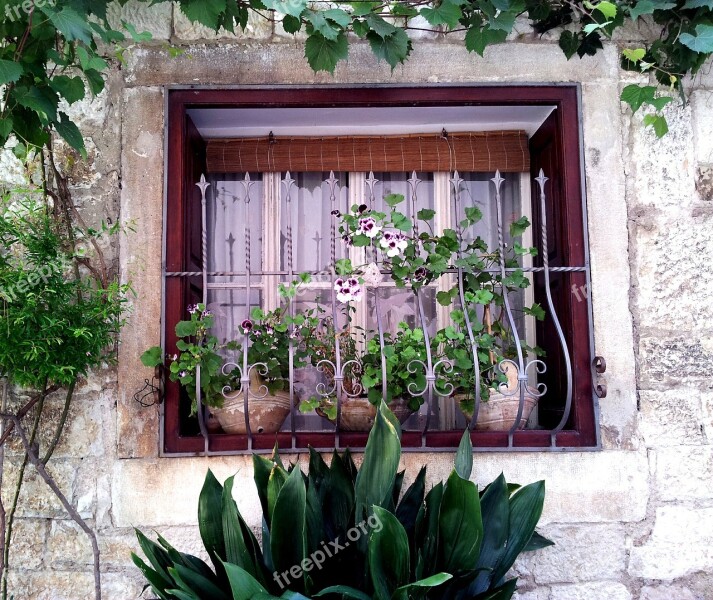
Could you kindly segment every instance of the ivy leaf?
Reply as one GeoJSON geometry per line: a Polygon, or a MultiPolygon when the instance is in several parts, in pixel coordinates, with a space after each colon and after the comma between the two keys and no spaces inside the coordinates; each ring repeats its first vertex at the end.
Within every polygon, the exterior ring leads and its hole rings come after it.
{"type": "Polygon", "coordinates": [[[699,24],[695,26],[696,35],[694,36],[689,33],[682,33],[678,39],[681,43],[695,52],[707,54],[713,53],[713,25],[703,24],[699,24]]]}
{"type": "Polygon", "coordinates": [[[630,84],[623,89],[621,94],[620,99],[631,107],[632,111],[635,112],[645,103],[650,103],[655,99],[656,89],[654,86],[642,86],[635,84],[630,84]]]}
{"type": "Polygon", "coordinates": [[[91,54],[84,47],[78,46],[75,51],[76,55],[79,60],[82,70],[86,71],[91,69],[99,71],[102,71],[108,68],[106,61],[92,52],[91,54]]]}
{"type": "Polygon", "coordinates": [[[333,74],[338,61],[347,58],[348,54],[348,41],[346,35],[342,32],[333,40],[327,39],[318,32],[315,32],[307,38],[305,46],[305,56],[314,72],[325,71],[333,74]]]}
{"type": "Polygon", "coordinates": [[[189,20],[199,23],[217,31],[220,15],[226,10],[226,4],[225,0],[181,0],[180,5],[182,11],[189,20]]]}
{"type": "Polygon", "coordinates": [[[668,10],[676,7],[676,2],[672,2],[664,0],[639,0],[635,6],[629,8],[629,13],[633,21],[636,21],[640,16],[645,15],[652,14],[657,10],[668,10]]]}
{"type": "Polygon", "coordinates": [[[307,6],[307,0],[263,0],[263,2],[267,8],[279,13],[288,15],[299,18],[302,13],[307,6]]]}
{"type": "Polygon", "coordinates": [[[352,13],[355,16],[363,16],[367,15],[373,11],[381,3],[370,1],[362,1],[358,0],[349,3],[352,8],[353,8],[352,13]]]}
{"type": "Polygon", "coordinates": [[[5,116],[0,122],[0,147],[3,147],[13,129],[13,119],[9,116],[5,116]]]}
{"type": "Polygon", "coordinates": [[[668,104],[673,101],[673,98],[668,96],[661,96],[653,99],[648,103],[650,104],[660,111],[668,104]]]}
{"type": "Polygon", "coordinates": [[[383,38],[393,34],[399,29],[379,16],[374,14],[370,14],[365,17],[365,21],[369,27],[374,33],[383,38]]]}
{"type": "Polygon", "coordinates": [[[47,87],[34,86],[30,88],[24,86],[15,88],[14,92],[15,100],[21,105],[34,111],[48,120],[57,121],[57,108],[59,100],[55,92],[47,87]]]}
{"type": "MultiPolygon", "coordinates": [[[[391,6],[391,13],[393,16],[410,17],[414,17],[419,14],[418,10],[404,2],[397,2],[391,6]]],[[[372,3],[377,5],[379,3],[372,3]]]]}
{"type": "Polygon", "coordinates": [[[614,19],[617,13],[617,9],[616,5],[611,2],[604,0],[595,5],[595,9],[602,13],[608,20],[614,19]]]}
{"type": "Polygon", "coordinates": [[[580,45],[580,40],[579,35],[575,32],[566,30],[561,33],[559,40],[559,45],[568,60],[572,58],[577,52],[580,45]]]}
{"type": "Polygon", "coordinates": [[[343,29],[337,26],[332,22],[326,19],[322,11],[311,11],[307,11],[307,17],[312,28],[311,31],[308,27],[308,32],[313,31],[318,32],[328,40],[335,40],[343,29]]]}
{"type": "Polygon", "coordinates": [[[93,95],[97,95],[101,93],[104,88],[105,83],[103,78],[101,74],[98,70],[92,69],[84,70],[84,74],[87,80],[87,82],[93,95]]]}
{"type": "Polygon", "coordinates": [[[713,10],[713,0],[687,0],[683,7],[685,9],[689,9],[708,8],[709,10],[713,10]]]}
{"type": "Polygon", "coordinates": [[[83,42],[88,45],[92,42],[91,28],[89,27],[86,16],[82,16],[73,9],[68,7],[63,8],[58,12],[46,5],[42,6],[38,5],[38,7],[49,19],[54,26],[64,37],[68,41],[78,40],[83,42]]]}
{"type": "Polygon", "coordinates": [[[5,60],[0,60],[0,85],[4,85],[8,83],[14,83],[23,75],[23,68],[21,64],[17,62],[5,60]]]}
{"type": "Polygon", "coordinates": [[[288,33],[293,34],[299,32],[301,28],[302,22],[299,18],[288,15],[284,15],[282,22],[283,29],[288,33]]]}
{"type": "Polygon", "coordinates": [[[499,30],[508,33],[512,31],[517,16],[517,12],[505,11],[501,11],[494,17],[489,19],[490,28],[494,30],[499,30]]]}
{"type": "Polygon", "coordinates": [[[634,63],[638,62],[644,58],[646,53],[645,49],[641,48],[635,49],[631,49],[627,48],[622,51],[623,56],[628,60],[634,63]]]}
{"type": "MultiPolygon", "coordinates": [[[[600,35],[597,32],[586,35],[581,41],[577,53],[580,58],[584,57],[585,55],[594,56],[597,52],[599,50],[603,48],[600,35]]],[[[602,27],[606,26],[610,23],[603,23],[602,27]]]]}
{"type": "Polygon", "coordinates": [[[79,77],[68,77],[63,75],[59,75],[52,78],[49,83],[52,88],[67,101],[70,105],[84,98],[85,96],[85,86],[83,80],[79,77]]]}
{"type": "Polygon", "coordinates": [[[496,30],[492,29],[488,26],[482,27],[475,26],[468,29],[466,33],[465,40],[466,49],[470,52],[475,52],[483,57],[485,48],[490,45],[502,43],[507,39],[507,32],[503,30],[496,30]]]}
{"type": "Polygon", "coordinates": [[[530,307],[524,307],[523,312],[528,315],[535,317],[538,321],[543,321],[545,317],[545,311],[539,303],[535,303],[530,307]]]}
{"type": "Polygon", "coordinates": [[[433,8],[425,8],[421,9],[420,13],[432,26],[445,25],[451,29],[455,28],[459,23],[459,21],[463,15],[462,10],[457,2],[450,0],[443,0],[433,8]]]}
{"type": "Polygon", "coordinates": [[[138,32],[134,26],[130,23],[122,20],[122,24],[125,29],[129,32],[133,41],[139,43],[149,41],[152,39],[152,35],[149,31],[142,32],[138,32]]]}
{"type": "Polygon", "coordinates": [[[60,112],[60,121],[54,123],[55,129],[59,134],[69,145],[80,153],[83,159],[87,159],[87,154],[83,138],[78,128],[69,118],[66,114],[60,112]]]}
{"type": "Polygon", "coordinates": [[[510,224],[510,233],[511,237],[520,237],[527,229],[531,224],[526,216],[522,216],[522,217],[510,224]]]}
{"type": "Polygon", "coordinates": [[[643,122],[645,126],[648,126],[653,128],[657,138],[662,138],[668,131],[668,125],[666,120],[664,116],[653,113],[645,115],[643,122]]]}

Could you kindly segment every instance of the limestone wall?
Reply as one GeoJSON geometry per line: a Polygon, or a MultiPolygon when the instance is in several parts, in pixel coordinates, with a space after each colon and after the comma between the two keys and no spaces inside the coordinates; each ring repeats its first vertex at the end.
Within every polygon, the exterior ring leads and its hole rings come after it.
{"type": "MultiPolygon", "coordinates": [[[[127,65],[115,70],[102,97],[77,109],[89,140],[90,165],[76,172],[74,182],[83,212],[91,218],[133,219],[136,233],[119,238],[111,251],[123,278],[132,281],[137,292],[130,323],[123,335],[118,368],[98,372],[79,389],[64,440],[50,466],[64,490],[98,531],[103,555],[103,577],[106,600],[137,598],[144,584],[128,558],[136,545],[132,527],[156,530],[185,551],[199,549],[196,521],[197,494],[208,466],[221,478],[237,472],[238,506],[254,526],[259,522],[259,507],[248,457],[160,458],[157,410],[140,408],[131,398],[149,374],[138,362],[139,351],[159,341],[161,236],[163,191],[164,86],[172,84],[288,84],[581,82],[582,91],[596,352],[606,357],[609,394],[601,403],[602,452],[477,454],[474,475],[481,484],[504,472],[509,480],[524,482],[545,478],[548,492],[541,530],[558,544],[518,562],[523,598],[530,600],[713,599],[713,419],[713,266],[713,77],[707,72],[695,79],[690,104],[667,109],[672,132],[659,142],[619,102],[620,89],[636,77],[619,69],[617,46],[610,44],[594,58],[566,60],[554,39],[534,37],[525,27],[506,44],[488,49],[484,59],[467,53],[459,41],[432,34],[421,36],[408,63],[392,72],[386,63],[377,64],[366,46],[354,42],[348,62],[338,67],[335,76],[313,74],[304,60],[302,44],[267,22],[251,21],[248,33],[217,37],[187,23],[169,4],[138,11],[131,3],[115,14],[153,32],[154,42],[129,52],[127,65]],[[185,47],[185,54],[170,59],[166,42],[185,47]]],[[[77,600],[92,595],[91,555],[88,543],[30,469],[19,512],[11,584],[16,599],[77,600]]],[[[409,454],[402,460],[412,478],[427,459],[432,480],[445,478],[452,464],[451,454],[409,454]]],[[[20,177],[10,158],[4,155],[0,168],[5,179],[20,177]]],[[[10,484],[20,458],[12,452],[7,459],[5,485],[10,484]]],[[[52,398],[59,412],[61,397],[52,398]]]]}

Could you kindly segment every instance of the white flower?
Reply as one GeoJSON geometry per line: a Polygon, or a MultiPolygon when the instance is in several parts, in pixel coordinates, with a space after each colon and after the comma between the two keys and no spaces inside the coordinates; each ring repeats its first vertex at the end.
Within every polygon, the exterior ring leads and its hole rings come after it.
{"type": "Polygon", "coordinates": [[[375,219],[372,217],[365,217],[360,219],[359,220],[359,232],[365,235],[369,238],[374,238],[383,227],[377,225],[375,219]]]}
{"type": "Polygon", "coordinates": [[[355,301],[360,301],[362,296],[362,290],[358,280],[353,277],[351,277],[345,280],[340,278],[335,281],[334,289],[337,293],[337,300],[344,303],[354,300],[355,301]]]}
{"type": "Polygon", "coordinates": [[[406,236],[400,232],[385,232],[381,240],[380,244],[386,251],[387,257],[394,257],[403,252],[407,248],[408,244],[406,236]]]}
{"type": "Polygon", "coordinates": [[[377,264],[371,262],[365,269],[362,275],[362,278],[365,284],[372,287],[376,287],[383,280],[383,276],[377,264]]]}

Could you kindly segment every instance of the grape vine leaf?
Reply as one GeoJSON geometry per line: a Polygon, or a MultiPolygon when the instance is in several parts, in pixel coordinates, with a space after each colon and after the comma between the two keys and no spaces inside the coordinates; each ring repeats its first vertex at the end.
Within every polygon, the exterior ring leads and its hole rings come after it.
{"type": "Polygon", "coordinates": [[[703,24],[702,23],[695,26],[696,35],[695,36],[689,33],[682,33],[679,38],[680,42],[695,52],[708,54],[713,52],[713,25],[703,24]]]}
{"type": "Polygon", "coordinates": [[[347,58],[348,54],[348,43],[347,36],[342,32],[333,40],[328,39],[318,32],[315,32],[307,38],[305,45],[305,56],[310,66],[315,72],[322,71],[326,71],[333,74],[338,61],[347,58]]]}
{"type": "Polygon", "coordinates": [[[0,85],[16,82],[23,74],[23,68],[21,64],[17,62],[0,59],[0,85]]]}

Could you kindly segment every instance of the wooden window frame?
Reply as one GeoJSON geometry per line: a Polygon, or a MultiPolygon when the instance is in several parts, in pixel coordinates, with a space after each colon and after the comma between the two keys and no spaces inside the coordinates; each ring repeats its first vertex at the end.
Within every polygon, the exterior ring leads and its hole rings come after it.
{"type": "MultiPolygon", "coordinates": [[[[200,223],[198,229],[190,211],[201,202],[199,192],[194,184],[205,167],[205,148],[186,111],[197,108],[235,108],[421,106],[476,106],[545,105],[557,107],[530,141],[532,178],[545,165],[559,170],[549,197],[553,211],[549,218],[551,258],[569,265],[589,265],[580,128],[580,89],[578,85],[492,86],[401,86],[274,88],[252,87],[226,89],[166,88],[166,196],[164,222],[164,272],[197,271],[196,248],[200,246],[200,223]]],[[[554,448],[549,430],[524,430],[513,433],[513,447],[508,448],[508,432],[471,432],[475,450],[592,450],[600,447],[597,419],[598,405],[592,384],[593,345],[590,300],[573,302],[570,287],[589,285],[587,272],[562,274],[559,316],[566,334],[572,360],[573,384],[572,408],[567,427],[557,434],[554,448]]],[[[166,381],[161,417],[161,454],[166,455],[194,455],[204,452],[204,441],[200,434],[181,435],[180,391],[178,384],[166,381]]],[[[168,276],[164,281],[163,344],[168,353],[175,353],[175,323],[185,317],[185,307],[192,301],[190,281],[168,276]]],[[[217,454],[246,451],[248,446],[247,436],[221,434],[211,438],[209,452],[217,454]]],[[[427,451],[457,448],[461,433],[457,431],[434,431],[427,434],[427,451]]],[[[331,448],[334,443],[334,434],[327,432],[297,432],[297,447],[331,448]]],[[[253,451],[270,451],[277,441],[285,449],[291,447],[291,433],[280,433],[268,436],[257,436],[253,442],[253,451]]],[[[341,432],[340,444],[357,449],[365,446],[367,434],[341,432]]],[[[420,432],[404,432],[402,443],[405,450],[423,450],[420,432]]],[[[539,201],[533,204],[536,226],[539,201]]]]}

